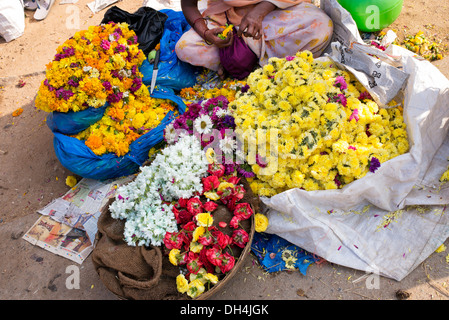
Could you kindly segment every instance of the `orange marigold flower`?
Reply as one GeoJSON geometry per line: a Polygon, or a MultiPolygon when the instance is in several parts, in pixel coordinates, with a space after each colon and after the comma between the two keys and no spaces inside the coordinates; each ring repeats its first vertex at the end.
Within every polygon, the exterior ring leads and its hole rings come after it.
{"type": "Polygon", "coordinates": [[[19,108],[15,110],[12,114],[13,117],[16,117],[21,115],[23,111],[23,108],[19,108]]]}

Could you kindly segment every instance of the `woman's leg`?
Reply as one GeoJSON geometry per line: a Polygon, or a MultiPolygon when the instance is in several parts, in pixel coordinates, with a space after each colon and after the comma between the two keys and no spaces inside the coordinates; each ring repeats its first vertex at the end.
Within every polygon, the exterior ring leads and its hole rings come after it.
{"type": "Polygon", "coordinates": [[[307,50],[312,52],[315,58],[320,56],[331,40],[333,31],[333,24],[331,19],[319,8],[311,4],[305,3],[300,4],[283,10],[278,9],[273,11],[266,16],[263,22],[263,26],[265,42],[265,49],[260,63],[265,64],[270,57],[283,57],[296,54],[296,52],[307,50]]]}
{"type": "MultiPolygon", "coordinates": [[[[215,71],[219,71],[220,67],[219,49],[214,45],[208,45],[198,33],[192,29],[191,29],[183,34],[177,43],[175,49],[177,56],[180,60],[196,66],[201,66],[215,71]]],[[[209,28],[214,28],[217,26],[211,21],[207,19],[207,24],[209,28]]]]}

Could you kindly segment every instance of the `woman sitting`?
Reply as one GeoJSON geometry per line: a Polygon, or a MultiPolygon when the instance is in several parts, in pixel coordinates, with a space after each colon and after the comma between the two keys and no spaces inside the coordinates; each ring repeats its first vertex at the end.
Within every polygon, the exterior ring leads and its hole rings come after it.
{"type": "Polygon", "coordinates": [[[226,39],[221,39],[218,35],[223,32],[222,26],[230,23],[234,25],[238,31],[236,35],[242,37],[247,45],[256,55],[261,66],[265,65],[271,57],[283,57],[293,55],[299,51],[307,50],[313,53],[314,57],[320,56],[331,40],[333,29],[333,24],[330,18],[321,9],[310,3],[310,0],[208,0],[207,7],[201,14],[198,8],[198,0],[181,0],[181,5],[184,15],[192,28],[181,36],[176,46],[176,52],[179,59],[196,66],[201,66],[216,71],[222,78],[226,72],[220,64],[219,49],[232,45],[233,33],[229,33],[226,39]]]}

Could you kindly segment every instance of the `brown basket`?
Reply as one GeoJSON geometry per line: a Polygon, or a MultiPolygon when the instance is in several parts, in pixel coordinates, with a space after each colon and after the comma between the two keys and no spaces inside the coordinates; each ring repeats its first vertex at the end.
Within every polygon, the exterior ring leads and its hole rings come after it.
{"type": "MultiPolygon", "coordinates": [[[[93,264],[100,278],[108,289],[121,299],[140,300],[188,300],[192,298],[178,292],[176,286],[176,277],[179,273],[179,267],[172,265],[160,247],[131,247],[123,239],[124,221],[115,219],[110,216],[109,205],[114,201],[111,199],[103,209],[98,222],[98,230],[92,255],[93,264]]],[[[240,269],[245,258],[250,252],[255,230],[254,213],[250,219],[245,220],[240,223],[249,236],[249,241],[243,249],[236,247],[234,256],[236,260],[234,267],[216,284],[209,290],[198,296],[195,300],[204,300],[208,299],[218,292],[240,269]]],[[[234,230],[229,227],[229,222],[233,215],[222,203],[214,213],[214,225],[224,220],[228,226],[220,230],[229,235],[234,230]]],[[[242,178],[240,182],[244,185],[246,192],[244,197],[240,202],[249,202],[255,214],[259,209],[259,197],[253,194],[246,180],[242,178]]]]}

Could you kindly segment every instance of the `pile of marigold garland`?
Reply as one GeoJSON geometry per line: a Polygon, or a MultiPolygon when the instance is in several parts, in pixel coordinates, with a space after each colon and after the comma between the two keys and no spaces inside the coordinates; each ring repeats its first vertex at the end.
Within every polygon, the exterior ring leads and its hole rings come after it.
{"type": "Polygon", "coordinates": [[[248,163],[252,163],[252,170],[256,176],[250,185],[254,192],[262,196],[272,196],[292,188],[301,188],[308,191],[339,188],[376,170],[386,161],[407,152],[409,145],[401,107],[379,108],[365,89],[351,74],[333,67],[331,62],[314,60],[310,52],[304,51],[283,59],[271,58],[268,64],[252,73],[247,80],[250,90],[239,94],[229,107],[235,119],[237,137],[243,142],[248,163]]]}
{"type": "Polygon", "coordinates": [[[134,31],[129,29],[126,23],[111,23],[94,26],[78,32],[59,47],[53,61],[47,65],[46,78],[41,84],[36,99],[36,107],[47,112],[77,112],[92,108],[99,108],[108,104],[102,119],[75,137],[81,140],[85,140],[85,144],[97,155],[113,152],[119,157],[129,152],[129,144],[139,137],[158,125],[168,112],[175,109],[169,100],[155,99],[151,98],[148,89],[142,82],[143,75],[138,69],[145,59],[145,55],[138,47],[137,37],[134,31]]]}

